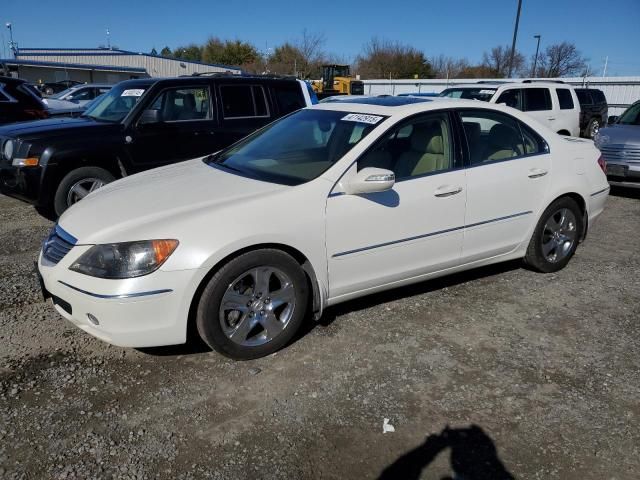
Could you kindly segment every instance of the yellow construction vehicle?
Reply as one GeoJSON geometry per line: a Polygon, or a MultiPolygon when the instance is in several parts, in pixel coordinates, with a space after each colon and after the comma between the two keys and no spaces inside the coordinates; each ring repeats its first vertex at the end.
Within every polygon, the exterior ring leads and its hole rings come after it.
{"type": "Polygon", "coordinates": [[[337,95],[364,95],[364,82],[354,79],[351,75],[349,65],[340,65],[332,64],[322,66],[322,80],[313,82],[312,87],[319,99],[337,95]]]}

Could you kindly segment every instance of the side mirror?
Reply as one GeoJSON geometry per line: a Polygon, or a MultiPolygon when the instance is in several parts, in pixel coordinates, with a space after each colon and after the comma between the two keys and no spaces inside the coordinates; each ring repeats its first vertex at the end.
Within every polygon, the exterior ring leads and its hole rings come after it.
{"type": "Polygon", "coordinates": [[[138,122],[139,125],[157,124],[161,122],[160,110],[154,109],[148,109],[143,111],[138,122]]]}
{"type": "Polygon", "coordinates": [[[610,125],[616,124],[620,116],[615,116],[609,116],[608,119],[607,123],[610,125]]]}
{"type": "Polygon", "coordinates": [[[347,194],[353,194],[351,195],[361,194],[383,192],[391,189],[395,182],[395,174],[389,170],[378,168],[368,167],[363,169],[350,179],[344,188],[347,194]]]}

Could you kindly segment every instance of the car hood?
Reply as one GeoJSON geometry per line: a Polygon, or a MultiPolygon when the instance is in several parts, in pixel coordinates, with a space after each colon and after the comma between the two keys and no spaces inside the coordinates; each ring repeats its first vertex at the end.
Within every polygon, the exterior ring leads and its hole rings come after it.
{"type": "Polygon", "coordinates": [[[78,244],[109,243],[148,238],[154,232],[162,232],[165,239],[178,237],[181,222],[196,223],[206,214],[208,218],[217,209],[244,206],[246,201],[261,199],[265,196],[291,187],[251,179],[207,164],[201,159],[194,159],[130,176],[112,183],[96,191],[67,210],[59,220],[59,226],[78,239],[78,244]]]}
{"type": "Polygon", "coordinates": [[[613,145],[625,145],[629,144],[640,145],[640,126],[636,125],[628,125],[614,124],[600,129],[596,138],[596,146],[603,147],[608,144],[613,145]]]}
{"type": "Polygon", "coordinates": [[[89,118],[53,118],[41,120],[11,124],[0,128],[0,136],[26,139],[43,140],[49,137],[66,135],[79,129],[91,128],[106,129],[120,128],[120,124],[104,123],[98,122],[89,118]]]}

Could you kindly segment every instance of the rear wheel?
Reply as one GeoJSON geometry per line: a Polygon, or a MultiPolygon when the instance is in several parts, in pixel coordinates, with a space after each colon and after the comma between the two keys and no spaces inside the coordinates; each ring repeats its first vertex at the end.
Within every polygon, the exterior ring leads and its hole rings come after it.
{"type": "Polygon", "coordinates": [[[90,193],[115,180],[115,177],[108,171],[102,168],[96,167],[82,167],[71,171],[62,179],[56,191],[54,199],[54,205],[55,213],[59,216],[72,205],[79,201],[90,193]]]}
{"type": "Polygon", "coordinates": [[[599,132],[600,124],[599,120],[594,118],[589,123],[587,129],[587,137],[591,139],[594,139],[595,135],[599,132]]]}
{"type": "Polygon", "coordinates": [[[541,217],[530,241],[525,258],[526,263],[541,272],[548,273],[560,270],[566,266],[575,252],[583,229],[583,223],[580,208],[574,200],[568,197],[563,197],[552,203],[545,211],[541,217]]]}
{"type": "Polygon", "coordinates": [[[273,249],[264,249],[246,253],[232,260],[215,273],[205,288],[199,301],[196,318],[197,329],[201,337],[211,348],[228,357],[240,360],[244,360],[262,357],[277,351],[291,341],[303,322],[306,313],[309,293],[306,276],[296,260],[282,251],[273,249]]]}

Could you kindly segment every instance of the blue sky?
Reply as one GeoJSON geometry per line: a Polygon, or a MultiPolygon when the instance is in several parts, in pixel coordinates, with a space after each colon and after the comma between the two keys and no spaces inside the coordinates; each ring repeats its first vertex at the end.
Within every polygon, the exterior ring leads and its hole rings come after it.
{"type": "MultiPolygon", "coordinates": [[[[423,50],[428,56],[441,54],[478,61],[483,52],[499,44],[510,45],[518,0],[445,0],[343,1],[339,2],[226,0],[222,1],[180,1],[156,0],[152,2],[131,0],[43,2],[39,0],[1,0],[0,22],[13,22],[15,39],[22,47],[93,47],[106,43],[105,28],[110,27],[112,43],[124,49],[149,52],[153,46],[159,51],[165,45],[172,47],[191,42],[204,42],[209,36],[250,41],[262,50],[299,37],[303,29],[324,33],[327,39],[325,49],[350,63],[372,36],[402,42],[423,50]]],[[[601,74],[605,57],[609,57],[607,75],[640,75],[640,0],[524,0],[517,47],[528,56],[535,52],[534,34],[542,34],[541,47],[565,40],[575,43],[588,59],[595,74],[601,74]]],[[[0,39],[0,56],[7,56],[8,30],[2,27],[0,39]]]]}

